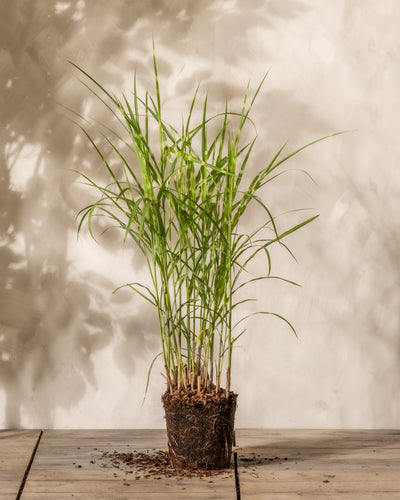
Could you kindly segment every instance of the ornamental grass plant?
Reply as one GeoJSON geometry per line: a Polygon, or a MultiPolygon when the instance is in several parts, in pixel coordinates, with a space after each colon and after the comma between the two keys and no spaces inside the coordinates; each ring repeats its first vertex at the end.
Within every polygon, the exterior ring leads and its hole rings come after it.
{"type": "MultiPolygon", "coordinates": [[[[284,156],[284,146],[250,178],[248,172],[256,139],[243,143],[243,129],[249,126],[254,131],[250,115],[265,78],[251,96],[249,85],[245,91],[241,108],[232,112],[226,103],[220,113],[209,115],[207,97],[199,98],[199,85],[195,91],[186,116],[179,126],[171,124],[164,118],[156,58],[153,51],[154,91],[139,95],[135,74],[132,95],[115,96],[81,68],[73,64],[83,77],[87,88],[106,108],[115,126],[96,126],[102,141],[115,158],[109,160],[91,131],[91,123],[81,115],[75,114],[79,126],[96,152],[110,182],[101,184],[84,171],[79,171],[82,181],[97,193],[97,199],[80,210],[78,232],[86,225],[91,236],[95,238],[95,217],[102,216],[121,229],[125,240],[131,238],[144,256],[150,278],[148,283],[133,281],[125,285],[154,306],[157,315],[168,391],[193,390],[225,390],[228,398],[231,388],[232,350],[236,342],[245,332],[244,322],[247,317],[240,314],[241,307],[252,297],[243,298],[243,290],[254,282],[273,278],[270,246],[279,245],[290,252],[284,238],[316,219],[317,214],[280,231],[271,210],[259,195],[261,189],[281,174],[285,163],[301,151],[322,139],[314,141],[284,156]],[[248,220],[243,225],[243,219],[251,205],[256,205],[263,215],[262,223],[252,228],[248,220]],[[265,270],[258,275],[249,274],[249,265],[256,258],[264,258],[265,270]],[[195,123],[194,115],[202,117],[195,123]]],[[[287,319],[272,311],[260,311],[280,317],[294,333],[294,327],[287,319]]]]}

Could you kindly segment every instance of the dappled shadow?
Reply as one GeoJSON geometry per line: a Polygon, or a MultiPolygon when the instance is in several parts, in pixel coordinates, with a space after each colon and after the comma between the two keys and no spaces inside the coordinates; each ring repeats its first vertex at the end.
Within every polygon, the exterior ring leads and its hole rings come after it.
{"type": "Polygon", "coordinates": [[[0,188],[1,212],[0,255],[1,259],[0,290],[1,315],[0,324],[0,388],[4,390],[6,397],[4,427],[16,427],[27,425],[51,426],[57,405],[68,409],[78,402],[86,392],[86,384],[97,386],[90,355],[107,344],[112,333],[105,299],[100,288],[92,284],[88,277],[72,276],[68,254],[68,235],[74,226],[73,213],[60,196],[65,181],[59,169],[68,163],[68,154],[75,138],[75,132],[59,122],[55,100],[58,86],[64,79],[64,62],[59,60],[59,51],[78,28],[72,21],[72,12],[56,12],[53,2],[32,3],[19,1],[8,5],[1,14],[2,57],[1,87],[3,95],[1,114],[1,171],[0,188]]]}
{"type": "MultiPolygon", "coordinates": [[[[47,428],[57,423],[55,413],[57,408],[70,409],[84,397],[88,388],[97,389],[94,355],[115,341],[115,363],[127,378],[135,372],[135,361],[150,349],[157,355],[157,317],[140,302],[140,311],[131,312],[131,305],[113,310],[110,293],[117,284],[102,269],[84,270],[73,260],[76,226],[74,218],[86,195],[73,184],[77,176],[63,172],[63,168],[83,168],[105,180],[94,153],[81,138],[76,128],[60,112],[57,101],[81,113],[87,103],[87,92],[71,75],[76,73],[67,63],[68,59],[81,65],[105,85],[117,90],[135,68],[144,86],[151,84],[151,35],[156,39],[160,76],[165,86],[168,105],[179,95],[180,106],[187,108],[196,80],[203,79],[214,100],[223,101],[243,95],[242,82],[219,78],[217,70],[220,64],[237,66],[255,50],[264,52],[265,61],[268,66],[268,47],[256,47],[251,38],[254,28],[271,29],[282,19],[300,17],[307,8],[302,1],[286,1],[284,10],[280,1],[263,2],[259,1],[219,3],[208,0],[201,2],[154,0],[147,2],[125,0],[64,2],[17,0],[0,5],[0,24],[0,88],[4,98],[0,102],[0,207],[0,388],[5,394],[4,426],[39,425],[47,428]],[[115,340],[115,323],[123,334],[115,340]],[[190,56],[191,65],[185,66],[185,56],[190,56]]],[[[266,93],[260,104],[271,110],[284,107],[289,116],[298,115],[304,129],[313,132],[329,126],[290,94],[282,92],[266,93]]],[[[111,233],[101,241],[111,256],[122,241],[111,233]]],[[[131,265],[137,272],[145,263],[132,248],[131,265]]],[[[100,120],[106,119],[103,109],[93,108],[93,116],[100,120]]],[[[288,120],[288,134],[295,132],[288,120]]],[[[129,304],[138,303],[134,296],[129,304]]],[[[267,150],[261,147],[260,157],[267,150]]]]}

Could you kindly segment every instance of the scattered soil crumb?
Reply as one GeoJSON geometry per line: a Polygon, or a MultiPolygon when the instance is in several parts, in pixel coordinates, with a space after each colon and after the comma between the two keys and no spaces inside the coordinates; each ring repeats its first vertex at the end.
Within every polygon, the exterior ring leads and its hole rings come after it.
{"type": "MultiPolygon", "coordinates": [[[[276,456],[274,457],[263,457],[259,455],[255,456],[254,452],[251,457],[249,454],[244,455],[238,454],[238,465],[245,468],[253,468],[250,470],[257,471],[253,466],[266,464],[271,463],[277,463],[282,464],[282,458],[276,456]]],[[[288,461],[287,456],[283,460],[288,461]]]]}
{"type": "Polygon", "coordinates": [[[169,461],[168,452],[163,450],[145,450],[140,452],[136,450],[132,452],[123,453],[115,451],[111,452],[104,451],[96,460],[92,459],[90,463],[95,464],[100,462],[100,467],[104,469],[116,469],[127,474],[134,474],[135,480],[152,478],[158,480],[165,478],[170,478],[175,477],[178,481],[187,478],[198,477],[196,478],[211,477],[222,475],[226,477],[232,477],[233,473],[233,468],[216,470],[196,469],[177,469],[171,466],[169,461]]]}

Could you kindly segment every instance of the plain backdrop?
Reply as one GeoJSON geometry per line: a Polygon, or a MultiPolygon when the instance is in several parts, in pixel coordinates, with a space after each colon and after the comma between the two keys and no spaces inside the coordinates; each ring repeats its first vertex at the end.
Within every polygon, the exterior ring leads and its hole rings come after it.
{"type": "Polygon", "coordinates": [[[286,141],[288,152],[309,141],[341,130],[348,132],[312,147],[288,163],[290,171],[262,193],[274,216],[295,208],[310,208],[309,214],[320,214],[318,220],[288,240],[297,262],[284,252],[274,252],[273,272],[302,284],[301,289],[281,282],[264,281],[248,293],[259,301],[243,313],[264,309],[284,315],[297,327],[299,340],[276,317],[254,316],[246,322],[247,331],[234,350],[233,389],[239,393],[237,427],[379,428],[399,426],[400,402],[400,265],[400,164],[399,145],[400,87],[399,41],[400,3],[396,0],[229,0],[225,1],[139,0],[80,0],[76,1],[30,0],[0,1],[0,427],[83,428],[147,428],[164,426],[160,396],[165,389],[161,363],[156,362],[143,404],[148,368],[159,351],[156,311],[128,290],[111,295],[117,286],[146,277],[143,259],[129,242],[123,244],[121,234],[113,230],[94,243],[85,230],[77,241],[75,216],[89,196],[70,169],[83,168],[102,177],[101,166],[63,106],[106,120],[104,110],[96,104],[68,61],[79,64],[112,91],[130,93],[135,68],[140,88],[151,88],[152,35],[156,44],[165,114],[178,125],[198,81],[215,109],[223,109],[226,100],[235,108],[250,79],[253,91],[265,73],[269,73],[252,115],[259,136],[250,168],[252,174],[265,165],[286,141]]]}

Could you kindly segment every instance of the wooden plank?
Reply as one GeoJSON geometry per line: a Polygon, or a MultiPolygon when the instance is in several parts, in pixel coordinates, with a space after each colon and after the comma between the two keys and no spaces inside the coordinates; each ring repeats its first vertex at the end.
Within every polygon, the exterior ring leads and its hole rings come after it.
{"type": "MultiPolygon", "coordinates": [[[[263,430],[238,430],[237,434],[240,482],[242,499],[263,499],[290,500],[303,497],[312,499],[327,498],[346,500],[361,498],[365,500],[400,500],[400,432],[396,430],[367,431],[292,430],[267,431],[263,430]]],[[[52,498],[60,500],[74,496],[84,499],[135,498],[170,499],[236,498],[233,473],[211,478],[154,478],[135,480],[134,475],[122,470],[101,468],[101,455],[103,451],[115,451],[127,452],[135,450],[166,449],[165,431],[110,430],[100,431],[87,430],[77,431],[69,430],[59,431],[45,431],[21,499],[41,499],[52,498]]]]}
{"type": "MultiPolygon", "coordinates": [[[[139,499],[169,500],[167,499],[188,500],[203,500],[207,499],[220,500],[234,500],[237,496],[228,496],[232,493],[225,493],[222,489],[198,492],[193,492],[188,490],[178,491],[169,491],[166,489],[161,492],[155,492],[147,493],[133,491],[126,488],[126,492],[124,493],[114,490],[110,493],[102,493],[97,490],[95,492],[74,494],[68,493],[48,493],[47,498],[54,500],[71,500],[71,497],[76,497],[85,500],[111,500],[116,499],[121,500],[139,499]]],[[[27,496],[23,496],[22,498],[27,498],[30,500],[42,500],[47,497],[43,493],[31,493],[27,496]]]]}
{"type": "Polygon", "coordinates": [[[251,494],[251,496],[241,496],[242,500],[246,500],[249,498],[252,500],[297,500],[301,499],[310,500],[386,500],[400,500],[400,494],[388,492],[385,496],[380,493],[374,493],[356,492],[348,493],[344,492],[330,493],[320,491],[316,492],[308,492],[306,493],[299,491],[295,493],[272,492],[264,493],[259,493],[251,494]]]}
{"type": "Polygon", "coordinates": [[[136,481],[127,479],[115,480],[98,479],[94,481],[78,480],[71,476],[67,481],[35,481],[34,487],[25,488],[22,499],[41,498],[53,498],[57,495],[77,496],[81,498],[85,495],[94,499],[102,498],[113,499],[118,499],[127,497],[141,499],[152,499],[156,497],[166,499],[184,498],[193,499],[219,498],[231,500],[235,498],[235,493],[232,478],[228,481],[221,479],[215,480],[210,484],[206,480],[193,478],[181,481],[170,481],[149,479],[136,481]]]}
{"type": "Polygon", "coordinates": [[[0,498],[3,500],[10,499],[15,500],[19,490],[25,474],[41,432],[40,430],[0,430],[0,498]]]}
{"type": "Polygon", "coordinates": [[[250,446],[255,443],[258,445],[272,445],[276,443],[281,447],[287,445],[291,447],[303,445],[311,449],[314,445],[320,449],[322,444],[325,449],[336,448],[349,448],[353,449],[356,444],[362,444],[371,447],[381,444],[395,448],[400,448],[400,430],[330,430],[290,429],[274,430],[252,429],[240,429],[236,431],[236,437],[241,446],[250,446]]]}
{"type": "Polygon", "coordinates": [[[140,449],[153,448],[159,449],[166,447],[167,443],[166,431],[162,429],[143,430],[137,429],[121,429],[89,430],[91,429],[71,430],[45,430],[45,440],[41,444],[41,448],[45,447],[49,449],[56,447],[59,440],[63,447],[72,447],[76,446],[85,447],[100,447],[110,449],[114,446],[120,451],[121,447],[125,449],[132,448],[140,449]]]}
{"type": "Polygon", "coordinates": [[[301,497],[311,498],[391,500],[400,499],[400,432],[396,430],[356,430],[281,430],[277,431],[255,430],[239,430],[236,434],[236,442],[241,446],[237,449],[240,486],[242,498],[288,500],[301,497]]]}
{"type": "Polygon", "coordinates": [[[165,431],[157,430],[60,430],[50,430],[44,432],[22,495],[22,500],[51,498],[60,499],[75,497],[86,499],[120,499],[124,498],[135,499],[202,499],[206,498],[225,499],[232,499],[236,496],[233,470],[218,476],[199,478],[184,478],[174,477],[168,478],[164,476],[135,479],[135,475],[128,471],[101,467],[106,463],[102,452],[129,452],[135,450],[157,450],[166,448],[167,442],[165,431]]]}

